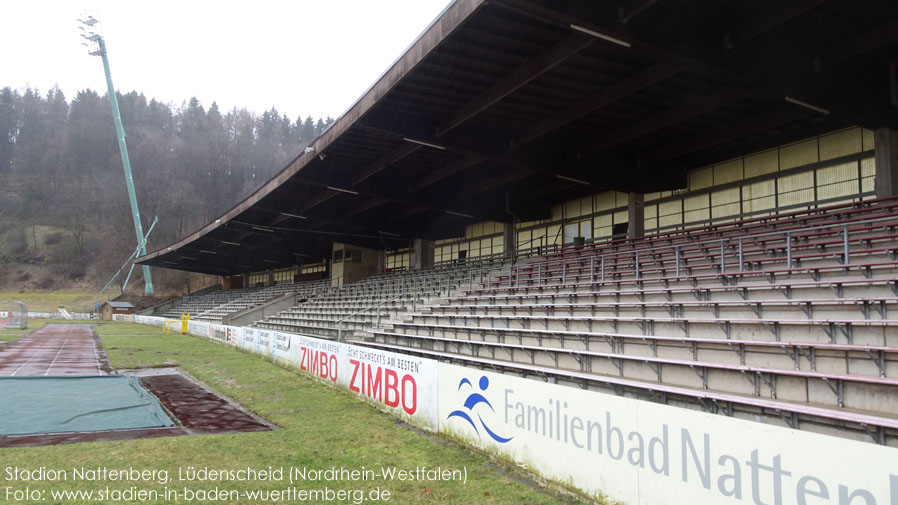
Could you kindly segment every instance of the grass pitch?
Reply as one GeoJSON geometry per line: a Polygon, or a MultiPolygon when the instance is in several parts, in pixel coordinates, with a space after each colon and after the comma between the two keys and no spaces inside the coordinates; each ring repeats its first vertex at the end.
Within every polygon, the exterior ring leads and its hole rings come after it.
{"type": "Polygon", "coordinates": [[[24,302],[30,312],[56,312],[59,306],[64,306],[71,312],[87,312],[95,310],[96,302],[104,302],[112,299],[119,295],[110,292],[102,295],[76,290],[54,290],[56,291],[36,292],[0,291],[0,300],[12,300],[24,302]]]}
{"type": "MultiPolygon", "coordinates": [[[[131,486],[163,493],[166,486],[171,489],[211,490],[215,488],[238,491],[283,489],[289,485],[282,482],[240,482],[236,481],[170,482],[166,485],[152,482],[5,482],[4,467],[69,469],[82,466],[127,469],[167,470],[172,477],[188,467],[218,469],[293,467],[321,470],[343,467],[350,470],[366,468],[379,472],[381,467],[467,469],[467,482],[435,481],[310,481],[294,484],[295,488],[362,490],[366,495],[377,487],[391,491],[390,504],[545,504],[570,503],[570,499],[548,492],[499,471],[482,456],[473,454],[453,443],[421,434],[348,395],[243,352],[193,337],[161,334],[159,328],[117,323],[96,326],[114,368],[177,366],[279,427],[273,432],[193,436],[25,448],[0,449],[0,503],[4,503],[4,487],[25,488],[44,492],[51,503],[50,491],[71,490],[127,489],[131,486]]],[[[189,503],[185,500],[159,499],[140,503],[189,503]]],[[[225,503],[264,503],[243,498],[225,503]]],[[[64,503],[98,503],[68,499],[64,503]]],[[[328,503],[355,503],[350,499],[328,503]]]]}

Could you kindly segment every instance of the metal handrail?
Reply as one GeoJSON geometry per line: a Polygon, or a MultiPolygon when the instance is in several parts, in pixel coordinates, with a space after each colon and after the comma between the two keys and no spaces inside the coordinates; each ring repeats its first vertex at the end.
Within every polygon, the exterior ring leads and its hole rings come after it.
{"type": "MultiPolygon", "coordinates": [[[[721,254],[721,273],[725,273],[725,250],[734,240],[738,242],[739,272],[744,272],[743,251],[743,241],[769,236],[781,236],[786,239],[786,261],[792,269],[792,234],[821,229],[829,229],[842,227],[844,265],[850,264],[849,236],[849,226],[853,226],[888,221],[898,221],[898,216],[889,216],[835,224],[831,223],[779,231],[775,231],[745,235],[737,237],[716,238],[697,242],[690,242],[624,251],[587,255],[582,255],[576,258],[561,260],[562,272],[562,284],[566,279],[566,267],[569,262],[583,262],[586,258],[590,258],[590,280],[595,282],[594,259],[599,258],[601,262],[601,280],[604,281],[605,257],[634,256],[635,272],[636,278],[640,279],[639,264],[639,258],[640,254],[663,250],[674,250],[676,258],[676,275],[679,276],[680,264],[680,248],[687,246],[701,246],[715,244],[720,244],[721,254]]],[[[558,260],[547,259],[536,263],[538,275],[537,279],[540,284],[544,264],[547,272],[549,264],[558,264],[558,260]]]]}
{"type": "MultiPolygon", "coordinates": [[[[382,306],[388,303],[393,302],[405,296],[405,294],[402,294],[387,300],[384,300],[372,306],[366,307],[366,308],[355,312],[337,321],[338,324],[337,329],[338,333],[337,338],[337,342],[342,342],[342,331],[343,323],[352,318],[376,308],[378,309],[382,306]]],[[[380,327],[380,311],[378,310],[375,328],[380,327]]],[[[412,311],[416,310],[416,302],[414,298],[412,300],[412,311]]]]}
{"type": "MultiPolygon", "coordinates": [[[[506,258],[504,253],[497,253],[493,254],[485,255],[480,256],[465,258],[462,265],[471,266],[477,265],[492,264],[498,261],[504,261],[506,258]]],[[[437,262],[436,261],[434,266],[429,268],[438,269],[442,269],[451,268],[455,266],[459,266],[459,260],[458,258],[437,262]]]]}
{"type": "MultiPolygon", "coordinates": [[[[566,222],[562,220],[562,221],[559,226],[558,231],[552,243],[553,246],[557,246],[558,242],[559,236],[562,236],[562,234],[567,223],[566,222]]],[[[563,239],[562,241],[562,246],[563,244],[563,239]]]]}
{"type": "Polygon", "coordinates": [[[484,271],[487,275],[487,283],[491,282],[492,276],[492,272],[497,268],[493,267],[487,267],[474,270],[470,270],[468,273],[469,283],[469,288],[473,288],[474,279],[475,275],[479,277],[479,281],[482,283],[484,271]]]}
{"type": "MultiPolygon", "coordinates": [[[[342,342],[343,323],[357,316],[368,312],[375,309],[378,309],[375,327],[380,327],[380,308],[386,304],[400,299],[411,293],[412,295],[412,311],[416,310],[417,299],[417,295],[426,293],[428,284],[436,280],[437,284],[438,294],[442,294],[443,288],[443,274],[434,272],[415,276],[412,280],[413,283],[410,289],[396,296],[352,313],[336,321],[338,334],[337,341],[342,342]]],[[[475,273],[482,275],[485,270],[490,278],[493,268],[488,267],[486,268],[472,269],[469,273],[471,277],[471,281],[473,284],[473,277],[475,273]]],[[[447,292],[451,293],[451,281],[446,286],[447,292]]]]}
{"type": "MultiPolygon", "coordinates": [[[[818,216],[832,212],[837,212],[841,209],[868,209],[889,201],[898,200],[898,196],[861,200],[829,206],[824,206],[812,208],[803,208],[803,204],[780,207],[778,209],[789,211],[778,214],[769,215],[769,209],[750,212],[743,214],[746,218],[736,222],[736,226],[751,226],[759,224],[774,222],[778,220],[799,219],[803,217],[818,216]]],[[[684,230],[695,229],[703,231],[718,231],[733,226],[734,222],[728,222],[734,216],[728,216],[715,219],[698,221],[655,228],[656,232],[652,235],[661,237],[681,234],[684,230]]],[[[869,196],[873,192],[867,192],[854,195],[858,197],[869,196]]]]}
{"type": "Polygon", "coordinates": [[[738,237],[716,238],[698,242],[689,242],[682,244],[668,245],[614,253],[603,253],[604,256],[631,254],[635,252],[649,252],[657,250],[669,249],[685,245],[692,246],[719,243],[721,240],[730,241],[734,238],[750,239],[760,237],[782,235],[819,229],[838,227],[846,227],[850,225],[864,224],[883,221],[894,220],[898,220],[898,216],[891,216],[889,217],[876,218],[857,221],[853,221],[849,223],[829,224],[824,224],[801,228],[792,228],[788,230],[767,232],[755,234],[751,234],[738,237]]]}

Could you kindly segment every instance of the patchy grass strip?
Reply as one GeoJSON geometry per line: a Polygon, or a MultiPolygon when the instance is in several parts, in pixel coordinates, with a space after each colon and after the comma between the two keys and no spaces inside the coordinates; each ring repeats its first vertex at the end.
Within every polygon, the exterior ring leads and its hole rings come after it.
{"type": "MultiPolygon", "coordinates": [[[[328,387],[246,353],[192,337],[158,334],[128,337],[108,335],[101,337],[114,368],[178,366],[244,407],[278,426],[276,431],[242,434],[210,435],[100,443],[87,443],[19,449],[0,449],[0,459],[6,467],[50,468],[95,467],[167,470],[171,476],[188,467],[218,469],[293,467],[326,470],[333,467],[351,470],[371,469],[378,473],[377,480],[331,482],[319,480],[296,483],[293,487],[306,489],[357,490],[367,495],[378,488],[391,491],[390,504],[546,504],[569,503],[571,499],[501,474],[482,456],[473,454],[459,446],[416,433],[394,419],[336,389],[328,387]],[[396,480],[385,481],[378,476],[382,468],[398,467],[411,470],[419,467],[467,470],[467,482],[396,480]]],[[[201,490],[222,489],[239,491],[284,489],[291,486],[282,482],[211,481],[168,483],[167,488],[201,490]]],[[[29,482],[28,486],[39,491],[66,489],[95,490],[99,488],[128,489],[129,482],[29,482]]],[[[166,485],[146,482],[137,484],[138,488],[164,492],[166,485]]],[[[140,501],[143,503],[187,503],[161,499],[140,501]]],[[[245,497],[228,503],[255,503],[245,497]]],[[[136,333],[137,325],[129,326],[128,333],[136,333]]]]}

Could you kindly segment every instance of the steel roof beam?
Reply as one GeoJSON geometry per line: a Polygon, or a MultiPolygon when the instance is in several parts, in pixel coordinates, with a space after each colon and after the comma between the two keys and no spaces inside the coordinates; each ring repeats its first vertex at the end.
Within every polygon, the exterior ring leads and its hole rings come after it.
{"type": "Polygon", "coordinates": [[[656,4],[660,0],[633,0],[620,6],[618,10],[618,21],[621,23],[628,23],[637,16],[656,4]]]}
{"type": "Polygon", "coordinates": [[[442,123],[435,134],[440,137],[467,121],[547,72],[577,53],[590,46],[596,39],[581,33],[572,33],[548,49],[542,52],[512,73],[499,81],[463,106],[453,116],[442,123]]]}
{"type": "MultiPolygon", "coordinates": [[[[813,102],[811,90],[819,90],[819,76],[793,74],[804,71],[804,66],[792,64],[785,72],[769,72],[761,76],[753,74],[753,70],[766,68],[767,52],[761,51],[754,59],[746,58],[724,65],[724,59],[729,55],[725,46],[718,50],[710,51],[694,44],[684,48],[682,44],[672,40],[654,41],[641,37],[632,30],[623,31],[618,27],[605,25],[548,9],[527,0],[495,0],[493,4],[556,26],[565,27],[576,24],[631,44],[633,49],[649,55],[663,62],[669,62],[731,84],[743,86],[780,100],[787,97],[813,102]],[[684,49],[672,50],[671,46],[684,49]]],[[[798,4],[791,2],[778,2],[776,8],[767,10],[755,20],[748,21],[740,42],[757,37],[819,6],[820,0],[806,0],[798,4]]],[[[837,58],[843,59],[895,42],[898,37],[898,22],[893,22],[868,30],[860,37],[852,41],[841,41],[834,45],[845,49],[833,51],[837,58]]],[[[868,107],[856,107],[848,99],[835,103],[824,103],[814,104],[842,117],[849,123],[871,126],[894,123],[898,121],[879,110],[868,107]]],[[[792,54],[791,60],[805,56],[812,60],[815,54],[792,54]]],[[[724,41],[727,33],[723,33],[718,36],[724,41]]]]}
{"type": "Polygon", "coordinates": [[[754,12],[752,16],[742,22],[724,35],[722,41],[726,50],[731,50],[735,47],[773,29],[818,7],[830,0],[805,0],[801,1],[793,0],[786,2],[778,2],[777,9],[761,9],[754,12]]]}
{"type": "MultiPolygon", "coordinates": [[[[437,137],[441,137],[547,72],[593,43],[595,39],[579,33],[569,35],[548,49],[542,52],[511,74],[501,79],[459,109],[457,113],[440,124],[435,131],[437,137]]],[[[380,159],[361,170],[360,176],[356,178],[353,184],[358,184],[383,170],[388,165],[395,162],[422,147],[420,144],[407,143],[395,149],[380,159]]],[[[461,163],[453,162],[413,183],[413,187],[418,190],[464,169],[477,164],[485,159],[469,156],[461,163]]],[[[377,200],[372,199],[367,203],[371,209],[379,205],[377,200]]]]}
{"type": "Polygon", "coordinates": [[[359,171],[359,175],[353,180],[352,185],[357,185],[380,172],[388,166],[402,159],[423,147],[422,145],[409,142],[403,142],[399,146],[359,171]]]}
{"type": "Polygon", "coordinates": [[[738,138],[746,136],[787,123],[806,118],[816,114],[812,111],[798,108],[785,107],[780,109],[763,113],[738,122],[727,128],[720,129],[712,133],[704,135],[690,142],[678,142],[659,147],[653,154],[645,159],[646,165],[681,157],[695,152],[705,148],[738,138]]]}
{"type": "Polygon", "coordinates": [[[646,88],[673,76],[683,69],[681,65],[667,61],[663,61],[653,65],[607,87],[593,95],[569,105],[560,111],[542,120],[534,126],[524,129],[514,136],[514,144],[519,145],[533,140],[564,126],[569,123],[592,113],[604,107],[634,94],[646,88]]]}
{"type": "Polygon", "coordinates": [[[632,123],[608,133],[599,136],[599,141],[586,148],[587,152],[597,153],[626,142],[718,109],[747,98],[753,94],[750,90],[740,87],[728,87],[712,95],[702,97],[665,112],[660,113],[640,122],[632,123]]]}
{"type": "Polygon", "coordinates": [[[428,186],[483,162],[485,158],[474,155],[468,155],[457,160],[430,171],[428,174],[413,182],[411,187],[412,191],[418,191],[428,186]]]}

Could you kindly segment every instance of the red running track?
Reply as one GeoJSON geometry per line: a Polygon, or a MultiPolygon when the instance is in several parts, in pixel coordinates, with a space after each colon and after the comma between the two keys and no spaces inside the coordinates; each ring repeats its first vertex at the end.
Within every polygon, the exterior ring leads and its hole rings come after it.
{"type": "Polygon", "coordinates": [[[0,377],[92,375],[105,375],[108,368],[105,355],[96,339],[92,327],[87,325],[67,325],[53,324],[19,338],[0,349],[0,377]]]}

